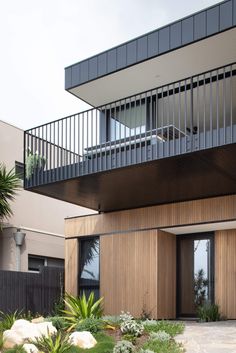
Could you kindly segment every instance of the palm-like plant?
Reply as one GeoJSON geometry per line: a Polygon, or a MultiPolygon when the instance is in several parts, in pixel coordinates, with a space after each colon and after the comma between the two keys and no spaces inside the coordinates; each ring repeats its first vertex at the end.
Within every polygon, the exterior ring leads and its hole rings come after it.
{"type": "Polygon", "coordinates": [[[62,311],[62,312],[67,315],[63,318],[67,321],[69,327],[69,331],[73,329],[79,323],[88,318],[101,318],[103,310],[102,305],[103,298],[98,299],[100,300],[95,301],[94,292],[91,292],[87,300],[85,293],[80,297],[75,297],[67,293],[66,292],[64,301],[67,309],[62,311]]]}
{"type": "Polygon", "coordinates": [[[6,170],[6,166],[4,164],[0,164],[0,231],[1,229],[1,225],[4,219],[11,216],[12,212],[11,208],[10,201],[14,200],[15,195],[20,186],[20,182],[19,178],[18,178],[15,173],[13,168],[9,171],[6,170]]]}

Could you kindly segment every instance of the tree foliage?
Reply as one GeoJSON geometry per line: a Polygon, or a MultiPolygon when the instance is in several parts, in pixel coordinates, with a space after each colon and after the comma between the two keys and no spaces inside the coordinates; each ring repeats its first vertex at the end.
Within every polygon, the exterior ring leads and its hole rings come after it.
{"type": "Polygon", "coordinates": [[[0,164],[0,230],[4,219],[10,217],[13,213],[11,207],[10,201],[14,200],[16,193],[20,186],[20,181],[16,174],[15,173],[13,168],[9,171],[6,170],[6,166],[4,164],[0,164]]]}

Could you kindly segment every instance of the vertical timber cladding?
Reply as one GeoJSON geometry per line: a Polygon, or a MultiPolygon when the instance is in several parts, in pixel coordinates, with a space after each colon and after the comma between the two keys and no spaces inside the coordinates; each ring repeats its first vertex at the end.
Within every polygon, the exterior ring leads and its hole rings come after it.
{"type": "Polygon", "coordinates": [[[121,310],[130,311],[135,317],[139,317],[143,312],[149,313],[151,317],[158,318],[176,318],[176,300],[176,240],[175,235],[156,230],[134,232],[108,235],[100,237],[100,291],[102,296],[104,296],[104,308],[106,314],[119,314],[121,310]]]}
{"type": "Polygon", "coordinates": [[[65,244],[65,291],[71,294],[76,295],[77,295],[78,289],[78,260],[79,252],[78,239],[66,239],[65,244]]]}
{"type": "Polygon", "coordinates": [[[236,229],[231,230],[223,230],[215,232],[215,301],[220,307],[221,313],[229,319],[236,319],[236,229]]]}

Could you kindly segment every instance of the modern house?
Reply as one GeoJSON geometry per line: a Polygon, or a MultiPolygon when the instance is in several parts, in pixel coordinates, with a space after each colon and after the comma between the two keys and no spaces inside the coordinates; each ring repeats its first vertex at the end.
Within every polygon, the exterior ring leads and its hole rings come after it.
{"type": "Polygon", "coordinates": [[[236,319],[236,172],[235,165],[236,143],[236,0],[227,0],[218,4],[65,68],[65,90],[88,103],[93,107],[89,110],[25,131],[25,161],[37,152],[37,161],[25,180],[25,189],[96,210],[100,214],[67,218],[65,223],[66,241],[66,290],[74,294],[92,290],[104,297],[105,313],[117,314],[122,310],[129,310],[135,317],[145,313],[156,318],[172,318],[195,315],[197,306],[207,301],[218,303],[222,313],[231,319],[236,319]]]}
{"type": "MultiPolygon", "coordinates": [[[[56,267],[64,267],[64,245],[65,241],[64,232],[64,218],[70,215],[86,214],[90,211],[74,205],[70,205],[64,202],[27,192],[23,188],[18,191],[15,199],[12,203],[13,216],[6,220],[3,225],[3,229],[0,233],[0,270],[5,270],[14,271],[19,270],[23,272],[39,272],[40,268],[45,266],[56,267]],[[16,244],[14,235],[17,234],[17,228],[19,233],[25,234],[25,237],[20,247],[16,244]]],[[[24,166],[23,161],[23,139],[24,131],[3,121],[0,120],[0,163],[4,163],[8,171],[14,168],[16,172],[22,180],[23,187],[24,166]]]]}

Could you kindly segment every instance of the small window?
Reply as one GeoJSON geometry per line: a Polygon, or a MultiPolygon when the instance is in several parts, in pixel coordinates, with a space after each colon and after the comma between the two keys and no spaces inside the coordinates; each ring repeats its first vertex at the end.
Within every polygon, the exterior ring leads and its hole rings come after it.
{"type": "Polygon", "coordinates": [[[28,255],[28,270],[31,271],[36,272],[40,272],[41,268],[44,267],[55,267],[63,269],[64,267],[64,260],[62,259],[56,258],[44,257],[33,255],[28,255]]]}
{"type": "Polygon", "coordinates": [[[45,258],[41,257],[38,257],[29,255],[28,260],[28,269],[29,271],[40,272],[40,269],[45,266],[45,258]]]}
{"type": "Polygon", "coordinates": [[[15,173],[18,177],[19,179],[23,180],[24,178],[24,164],[20,162],[16,161],[15,162],[15,173]]]}

